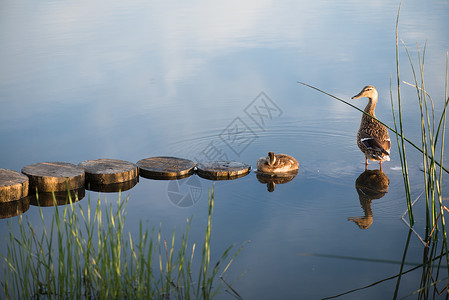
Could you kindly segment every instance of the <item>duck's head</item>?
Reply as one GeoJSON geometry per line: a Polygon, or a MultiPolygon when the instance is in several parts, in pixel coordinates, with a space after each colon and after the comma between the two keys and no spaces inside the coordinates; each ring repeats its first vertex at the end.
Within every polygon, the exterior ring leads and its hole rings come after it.
{"type": "Polygon", "coordinates": [[[274,153],[270,151],[269,153],[268,151],[267,161],[269,165],[273,165],[275,163],[276,157],[274,153]]]}
{"type": "Polygon", "coordinates": [[[378,94],[378,93],[374,86],[368,85],[369,86],[365,86],[360,93],[352,97],[351,99],[356,99],[364,97],[366,97],[370,99],[377,100],[378,94]]]}

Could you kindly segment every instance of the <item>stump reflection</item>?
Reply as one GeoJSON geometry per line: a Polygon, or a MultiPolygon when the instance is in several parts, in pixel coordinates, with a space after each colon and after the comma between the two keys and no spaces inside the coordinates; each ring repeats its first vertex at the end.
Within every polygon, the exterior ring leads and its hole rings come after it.
{"type": "Polygon", "coordinates": [[[30,199],[30,204],[35,206],[48,207],[58,205],[65,205],[69,203],[69,191],[72,202],[76,202],[79,201],[85,197],[85,187],[78,189],[67,191],[54,192],[54,197],[52,192],[42,192],[37,194],[33,193],[29,195],[30,199]]]}

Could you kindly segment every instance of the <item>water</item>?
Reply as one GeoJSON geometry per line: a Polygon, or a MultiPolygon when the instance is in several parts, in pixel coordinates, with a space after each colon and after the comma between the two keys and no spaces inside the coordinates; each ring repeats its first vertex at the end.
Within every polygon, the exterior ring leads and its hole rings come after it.
{"type": "MultiPolygon", "coordinates": [[[[232,286],[246,299],[300,298],[309,299],[327,297],[370,284],[399,272],[400,264],[343,258],[347,257],[401,262],[409,228],[400,220],[406,208],[396,143],[392,148],[392,160],[383,165],[390,182],[387,194],[369,203],[360,200],[354,182],[364,170],[364,158],[354,142],[361,114],[328,97],[296,83],[302,80],[348,100],[368,84],[375,85],[381,95],[375,114],[388,124],[392,124],[389,97],[390,76],[395,76],[395,26],[398,4],[389,0],[372,3],[321,1],[279,2],[233,1],[210,3],[205,1],[156,3],[148,1],[76,1],[31,3],[4,1],[0,4],[0,140],[0,167],[20,171],[23,166],[42,161],[61,161],[75,163],[96,158],[114,158],[135,162],[148,156],[169,155],[198,160],[222,157],[255,165],[256,160],[270,151],[292,154],[300,163],[300,172],[291,182],[276,185],[270,193],[253,172],[243,178],[215,183],[215,206],[212,234],[213,257],[217,258],[228,245],[246,243],[227,275],[231,281],[244,273],[232,286]],[[364,216],[367,205],[372,209],[369,229],[362,229],[349,218],[364,216]],[[262,117],[252,114],[264,101],[268,104],[262,117]]],[[[193,184],[199,190],[191,206],[175,205],[170,197],[174,182],[142,179],[135,187],[123,193],[130,198],[127,208],[127,229],[133,233],[142,219],[149,227],[162,225],[168,235],[174,226],[181,232],[188,218],[193,217],[191,240],[201,240],[206,224],[208,191],[214,182],[198,177],[193,184]]],[[[415,42],[422,48],[426,40],[426,82],[434,100],[442,101],[444,88],[445,56],[449,46],[447,34],[449,7],[446,1],[421,2],[408,0],[402,4],[399,26],[400,37],[416,56],[415,42]]],[[[415,89],[402,87],[407,134],[413,141],[419,141],[415,89]]],[[[377,286],[347,295],[345,299],[377,299],[393,296],[396,280],[390,280],[377,286]]],[[[421,193],[420,157],[418,153],[409,155],[415,198],[421,193]]],[[[419,288],[420,272],[408,273],[401,283],[400,295],[404,296],[419,288]]],[[[406,261],[421,262],[423,246],[413,236],[406,261]]],[[[401,48],[401,78],[410,82],[412,78],[405,50],[401,48]]],[[[39,225],[38,208],[31,205],[24,215],[39,225]]],[[[191,192],[188,178],[176,182],[182,195],[191,192]]],[[[87,206],[86,198],[98,199],[98,192],[88,192],[79,205],[87,206]]],[[[119,195],[102,193],[100,197],[114,203],[119,195]]],[[[8,234],[7,219],[1,221],[1,237],[8,234]]],[[[423,231],[423,217],[417,215],[417,231],[423,231]]],[[[363,109],[367,99],[352,101],[363,109]]]]}

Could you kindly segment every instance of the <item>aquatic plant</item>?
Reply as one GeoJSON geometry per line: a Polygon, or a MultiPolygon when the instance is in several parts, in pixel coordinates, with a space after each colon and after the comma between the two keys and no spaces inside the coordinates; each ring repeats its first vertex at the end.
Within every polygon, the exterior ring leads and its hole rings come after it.
{"type": "MultiPolygon", "coordinates": [[[[449,257],[445,219],[445,211],[449,212],[448,208],[443,205],[443,172],[448,173],[447,169],[443,167],[446,118],[447,107],[449,103],[448,92],[448,54],[446,54],[446,65],[444,89],[443,108],[440,115],[435,113],[435,103],[426,89],[424,73],[426,44],[422,53],[417,44],[418,68],[416,68],[409,50],[403,41],[401,41],[408,57],[413,77],[413,83],[409,83],[400,79],[399,60],[399,48],[398,27],[400,10],[399,6],[396,23],[396,62],[397,84],[397,117],[395,111],[393,97],[390,91],[395,129],[400,129],[397,135],[398,148],[400,157],[408,211],[411,231],[415,232],[425,245],[423,258],[420,288],[413,293],[424,299],[441,294],[448,291],[449,263],[449,257]],[[424,194],[426,202],[426,218],[425,235],[422,239],[412,227],[414,223],[413,214],[413,207],[404,139],[400,138],[403,134],[403,128],[401,102],[401,83],[411,86],[416,89],[420,115],[421,141],[420,151],[422,152],[424,194]],[[448,277],[441,279],[440,269],[443,265],[446,269],[448,277]],[[446,282],[443,289],[438,289],[437,285],[442,281],[446,282]],[[438,242],[441,235],[442,241],[441,246],[438,242]]],[[[394,298],[397,296],[403,268],[402,263],[398,278],[394,298]]],[[[403,257],[404,263],[410,238],[408,238],[403,257]]]]}
{"type": "MultiPolygon", "coordinates": [[[[402,82],[406,84],[415,87],[417,91],[418,102],[420,110],[421,139],[421,149],[423,161],[424,184],[427,204],[426,209],[427,225],[430,229],[434,226],[439,214],[443,213],[442,196],[442,189],[443,170],[448,173],[443,166],[446,113],[447,106],[449,102],[447,95],[447,67],[448,63],[446,57],[446,74],[445,95],[444,108],[439,117],[435,116],[434,104],[433,100],[425,88],[424,79],[424,60],[425,46],[424,51],[421,57],[419,48],[417,45],[418,51],[420,77],[419,81],[408,48],[403,43],[409,58],[414,78],[414,85],[404,81],[402,82]],[[440,206],[439,211],[436,206],[437,202],[440,206]],[[436,120],[439,127],[435,128],[436,120]]],[[[398,95],[398,122],[396,120],[393,101],[391,99],[395,126],[399,123],[401,135],[397,135],[400,158],[403,172],[404,184],[409,207],[409,214],[412,215],[409,178],[404,140],[401,138],[403,130],[401,110],[399,68],[397,65],[398,95]]],[[[411,225],[413,225],[413,219],[411,219],[411,225]]],[[[444,220],[442,225],[444,226],[444,220]]]]}
{"type": "Polygon", "coordinates": [[[45,219],[41,208],[39,207],[42,223],[43,234],[37,234],[28,218],[18,217],[15,225],[9,222],[10,230],[6,255],[2,255],[6,266],[4,270],[4,279],[1,284],[7,299],[47,298],[52,299],[77,299],[81,298],[100,299],[210,299],[220,291],[224,283],[228,292],[238,295],[224,279],[223,275],[242,248],[241,246],[231,257],[232,246],[228,247],[211,269],[210,257],[212,217],[214,201],[214,190],[209,192],[208,218],[200,262],[196,262],[195,255],[196,244],[189,245],[189,230],[192,219],[187,220],[186,230],[179,241],[174,229],[171,239],[162,238],[161,226],[158,231],[144,229],[141,221],[137,239],[130,233],[125,233],[124,229],[127,199],[122,202],[120,195],[115,209],[111,203],[102,209],[99,198],[95,210],[91,212],[90,199],[86,211],[69,197],[69,202],[61,211],[56,205],[50,224],[45,219]],[[194,281],[191,275],[200,263],[198,280],[194,281]],[[13,226],[18,228],[19,234],[14,233],[13,226]],[[217,284],[217,277],[222,280],[217,284]]]}

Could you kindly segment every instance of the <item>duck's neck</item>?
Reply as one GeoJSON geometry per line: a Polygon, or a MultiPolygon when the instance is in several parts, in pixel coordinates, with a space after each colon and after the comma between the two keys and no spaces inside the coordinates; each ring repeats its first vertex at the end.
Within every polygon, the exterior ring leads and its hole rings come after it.
{"type": "Polygon", "coordinates": [[[377,98],[369,98],[369,101],[367,105],[364,110],[366,113],[370,114],[370,115],[375,117],[375,109],[377,101],[377,98]]]}

